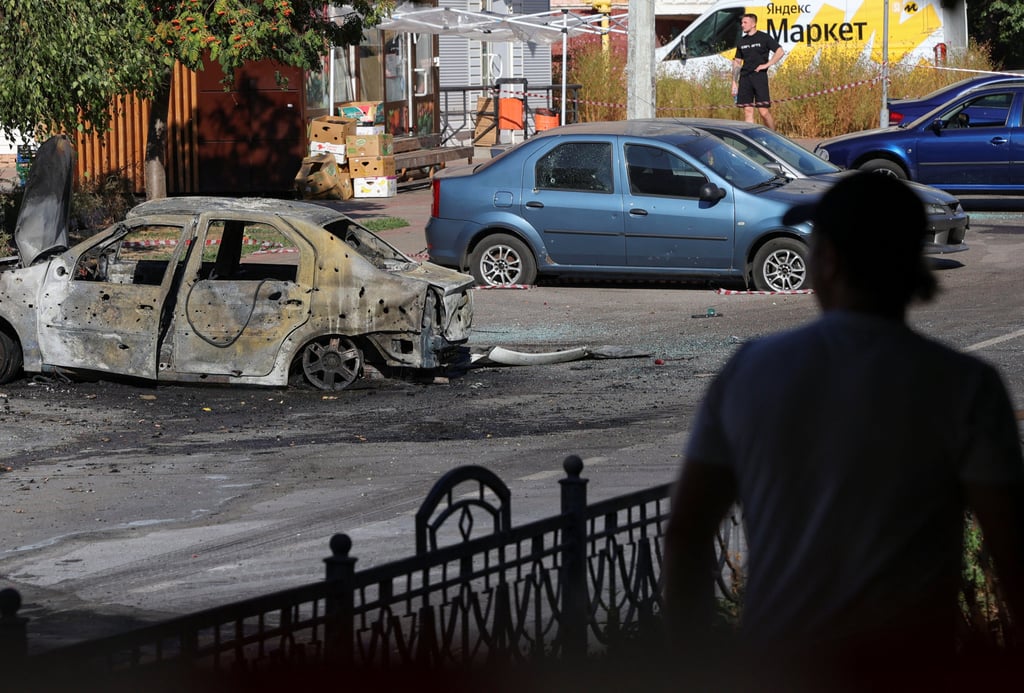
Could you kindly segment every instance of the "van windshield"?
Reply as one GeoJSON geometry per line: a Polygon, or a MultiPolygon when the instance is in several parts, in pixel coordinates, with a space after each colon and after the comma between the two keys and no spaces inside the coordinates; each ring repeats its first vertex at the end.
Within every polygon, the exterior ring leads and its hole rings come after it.
{"type": "MultiPolygon", "coordinates": [[[[710,56],[734,49],[741,31],[740,24],[745,9],[741,7],[718,10],[706,16],[703,20],[699,20],[685,36],[685,58],[694,58],[710,56]]],[[[670,54],[667,59],[679,59],[684,56],[674,56],[670,54]]]]}

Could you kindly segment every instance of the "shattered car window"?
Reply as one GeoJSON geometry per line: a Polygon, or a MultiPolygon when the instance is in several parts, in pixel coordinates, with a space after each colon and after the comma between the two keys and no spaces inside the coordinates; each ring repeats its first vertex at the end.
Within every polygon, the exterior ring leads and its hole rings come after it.
{"type": "MultiPolygon", "coordinates": [[[[123,284],[160,285],[183,233],[183,227],[171,225],[142,225],[130,229],[122,235],[114,234],[114,238],[106,237],[81,255],[73,275],[74,279],[80,281],[93,281],[123,284]]],[[[120,227],[118,232],[123,232],[127,227],[120,227]]]]}
{"type": "Polygon", "coordinates": [[[355,223],[348,219],[340,219],[323,227],[336,237],[342,240],[379,269],[399,269],[409,265],[411,260],[395,248],[372,232],[355,223]]]}
{"type": "Polygon", "coordinates": [[[535,174],[537,189],[569,190],[609,193],[613,191],[612,159],[612,145],[607,142],[570,142],[557,147],[537,161],[535,174]]]}

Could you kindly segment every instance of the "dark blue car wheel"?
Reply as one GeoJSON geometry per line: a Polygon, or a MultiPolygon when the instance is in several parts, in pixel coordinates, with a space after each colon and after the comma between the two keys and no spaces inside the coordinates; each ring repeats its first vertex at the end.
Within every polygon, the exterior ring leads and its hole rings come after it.
{"type": "Polygon", "coordinates": [[[470,270],[477,283],[481,285],[497,286],[519,284],[531,284],[535,282],[537,273],[535,260],[528,246],[519,239],[507,234],[493,234],[480,241],[470,256],[470,270]]]}
{"type": "Polygon", "coordinates": [[[900,164],[887,159],[878,158],[867,161],[859,167],[862,170],[875,172],[884,175],[888,175],[903,180],[909,179],[907,173],[900,164]]]}

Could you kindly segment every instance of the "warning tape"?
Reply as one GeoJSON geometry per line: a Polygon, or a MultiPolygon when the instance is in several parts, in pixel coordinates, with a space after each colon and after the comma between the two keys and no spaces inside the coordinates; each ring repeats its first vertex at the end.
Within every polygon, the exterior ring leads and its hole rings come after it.
{"type": "Polygon", "coordinates": [[[480,290],[505,289],[513,289],[522,290],[531,289],[533,285],[523,284],[501,284],[499,285],[479,285],[472,288],[480,290]]]}
{"type": "Polygon", "coordinates": [[[719,288],[716,293],[720,295],[798,295],[813,294],[814,290],[810,289],[775,291],[741,290],[730,290],[719,288]]]}
{"type": "MultiPolygon", "coordinates": [[[[130,248],[157,247],[174,247],[178,243],[177,239],[153,239],[155,240],[133,241],[128,241],[123,244],[123,247],[130,248]]],[[[269,248],[269,242],[248,238],[243,238],[242,245],[267,245],[269,248]]],[[[212,246],[221,244],[221,239],[207,239],[204,244],[206,246],[212,246]]]]}
{"type": "MultiPolygon", "coordinates": [[[[752,104],[708,105],[685,107],[668,106],[655,108],[655,112],[683,112],[701,110],[733,109],[739,106],[767,106],[806,99],[839,92],[882,81],[885,76],[879,76],[869,79],[861,80],[800,95],[778,99],[773,99],[767,102],[756,102],[752,104]]],[[[577,99],[578,104],[615,108],[626,108],[626,104],[620,103],[586,100],[588,99],[577,99]]],[[[520,96],[547,97],[547,94],[515,91],[505,91],[504,93],[520,96]]]]}

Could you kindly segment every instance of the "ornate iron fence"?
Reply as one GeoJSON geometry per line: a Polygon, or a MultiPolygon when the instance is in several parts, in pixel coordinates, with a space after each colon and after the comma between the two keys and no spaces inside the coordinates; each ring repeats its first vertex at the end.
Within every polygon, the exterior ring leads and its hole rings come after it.
{"type": "Polygon", "coordinates": [[[352,670],[424,669],[432,671],[505,663],[510,665],[579,657],[608,648],[634,630],[653,626],[660,610],[661,537],[669,509],[669,483],[588,505],[582,460],[572,455],[563,462],[560,514],[512,527],[509,488],[489,470],[475,465],[454,469],[436,482],[416,516],[416,555],[356,572],[351,540],[342,533],[331,538],[325,580],[191,614],[127,632],[28,656],[25,620],[17,615],[21,600],[12,589],[0,594],[0,665],[34,683],[76,680],[119,682],[141,676],[241,676],[299,668],[345,665],[352,670]]]}

